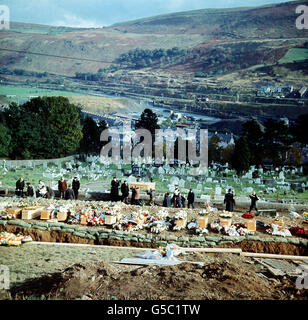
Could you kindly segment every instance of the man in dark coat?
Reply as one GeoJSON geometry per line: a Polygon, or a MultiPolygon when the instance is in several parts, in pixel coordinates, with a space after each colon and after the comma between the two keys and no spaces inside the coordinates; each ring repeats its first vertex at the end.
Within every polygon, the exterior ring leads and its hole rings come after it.
{"type": "Polygon", "coordinates": [[[35,197],[36,195],[35,189],[33,185],[32,186],[30,182],[27,183],[27,187],[26,196],[29,197],[35,197]]]}
{"type": "Polygon", "coordinates": [[[65,192],[65,199],[68,200],[74,200],[74,193],[72,187],[71,189],[71,185],[70,184],[65,192]]]}
{"type": "Polygon", "coordinates": [[[165,193],[163,202],[163,206],[166,207],[171,207],[171,201],[172,203],[171,199],[172,200],[169,193],[165,193]]]}
{"type": "Polygon", "coordinates": [[[229,188],[228,193],[225,194],[224,202],[226,205],[226,211],[233,212],[233,207],[234,209],[235,203],[234,196],[231,189],[230,190],[229,188]]]}
{"type": "Polygon", "coordinates": [[[78,178],[79,177],[74,177],[73,181],[72,182],[72,188],[74,193],[74,197],[76,201],[78,199],[78,195],[80,187],[80,182],[78,178]]]}
{"type": "Polygon", "coordinates": [[[21,179],[17,180],[16,185],[15,193],[17,197],[23,197],[23,192],[25,185],[23,178],[19,178],[21,179]]]}
{"type": "Polygon", "coordinates": [[[111,197],[111,201],[118,201],[119,192],[118,188],[119,188],[120,181],[117,181],[116,177],[115,176],[111,182],[111,194],[110,192],[111,197]]]}
{"type": "Polygon", "coordinates": [[[126,180],[125,180],[121,186],[122,199],[122,203],[123,202],[127,204],[128,202],[129,191],[129,187],[126,180]]]}
{"type": "Polygon", "coordinates": [[[190,189],[187,197],[188,201],[188,207],[189,209],[191,204],[192,208],[193,210],[194,208],[195,195],[194,192],[191,190],[193,189],[190,189]]]}
{"type": "Polygon", "coordinates": [[[255,191],[253,192],[251,192],[253,193],[249,196],[251,200],[251,203],[249,211],[250,212],[253,210],[251,209],[255,209],[256,211],[256,215],[259,215],[257,207],[257,201],[259,200],[258,196],[257,196],[255,191]]]}

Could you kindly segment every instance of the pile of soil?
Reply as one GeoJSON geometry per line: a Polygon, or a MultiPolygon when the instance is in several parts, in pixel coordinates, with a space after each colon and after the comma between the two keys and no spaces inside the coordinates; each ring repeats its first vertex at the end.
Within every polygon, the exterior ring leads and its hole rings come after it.
{"type": "Polygon", "coordinates": [[[46,299],[65,299],[102,300],[116,299],[123,300],[189,300],[193,299],[202,300],[239,300],[308,299],[308,290],[298,290],[295,285],[295,281],[286,277],[267,278],[260,276],[257,266],[250,259],[230,254],[225,255],[196,253],[191,260],[204,261],[204,266],[188,262],[175,266],[127,266],[103,262],[88,264],[76,264],[66,269],[62,272],[53,273],[36,279],[30,279],[19,285],[11,288],[12,299],[23,299],[27,297],[42,297],[43,294],[46,299]]]}

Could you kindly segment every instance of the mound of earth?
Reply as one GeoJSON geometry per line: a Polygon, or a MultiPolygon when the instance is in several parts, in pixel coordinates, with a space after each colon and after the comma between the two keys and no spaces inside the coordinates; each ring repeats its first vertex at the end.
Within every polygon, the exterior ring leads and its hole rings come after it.
{"type": "Polygon", "coordinates": [[[277,278],[266,278],[259,275],[257,266],[250,259],[230,254],[223,255],[195,253],[193,259],[204,262],[204,266],[188,262],[175,266],[128,266],[102,262],[90,264],[76,264],[66,269],[62,272],[53,273],[36,279],[30,279],[18,286],[12,287],[11,292],[13,299],[22,299],[26,297],[44,297],[48,299],[59,299],[107,300],[111,299],[128,300],[236,300],[308,299],[308,294],[306,290],[296,290],[295,281],[285,277],[277,278]]]}

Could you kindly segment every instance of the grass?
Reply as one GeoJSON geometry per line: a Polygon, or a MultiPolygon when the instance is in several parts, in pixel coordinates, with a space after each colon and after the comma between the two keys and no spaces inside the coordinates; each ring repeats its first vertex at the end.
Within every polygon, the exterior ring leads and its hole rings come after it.
{"type": "Polygon", "coordinates": [[[83,106],[83,110],[84,109],[90,112],[96,113],[100,113],[102,112],[106,113],[123,112],[141,112],[144,108],[139,104],[132,100],[124,98],[115,98],[95,96],[81,93],[71,92],[72,91],[57,90],[34,88],[25,87],[21,86],[0,86],[0,101],[3,101],[3,103],[8,103],[11,101],[18,103],[22,103],[34,97],[41,96],[63,96],[68,97],[71,103],[83,106]]]}
{"type": "MultiPolygon", "coordinates": [[[[220,186],[222,190],[222,196],[229,186],[234,190],[236,196],[244,196],[248,197],[250,195],[243,190],[248,187],[252,187],[262,199],[272,199],[276,200],[278,191],[279,195],[279,199],[298,200],[308,200],[308,189],[302,193],[295,193],[289,191],[284,194],[284,190],[278,188],[277,184],[270,185],[269,187],[274,187],[278,190],[273,193],[265,194],[266,187],[254,183],[250,183],[250,179],[241,179],[239,184],[235,184],[232,175],[235,173],[232,171],[228,173],[227,177],[216,177],[226,180],[226,183],[211,182],[211,183],[200,181],[194,177],[187,188],[182,187],[181,190],[191,188],[196,190],[198,184],[202,184],[202,192],[196,194],[199,195],[210,195],[210,192],[205,192],[203,188],[208,188],[212,189],[212,196],[214,196],[216,186],[220,186]]],[[[42,165],[38,165],[33,170],[25,167],[20,167],[12,171],[10,170],[1,176],[2,188],[14,188],[17,180],[22,176],[26,182],[31,182],[35,187],[39,180],[43,180],[47,185],[49,181],[55,184],[59,178],[50,179],[43,176],[45,170],[42,165]]],[[[127,180],[127,177],[123,175],[116,165],[112,165],[107,169],[112,171],[110,175],[100,177],[94,182],[89,175],[80,175],[81,187],[92,183],[96,184],[99,183],[99,190],[106,190],[110,188],[110,183],[112,176],[115,176],[122,181],[127,180]]],[[[154,174],[152,178],[156,185],[156,194],[162,194],[169,192],[168,185],[172,176],[164,176],[168,180],[163,182],[158,174],[154,174]]],[[[305,180],[305,177],[300,177],[288,175],[286,177],[286,181],[301,181],[305,180]]],[[[63,175],[67,181],[71,181],[76,174],[75,172],[68,172],[63,175]]],[[[57,173],[59,172],[57,165],[49,164],[48,167],[57,173]]],[[[125,172],[131,172],[131,165],[123,165],[122,168],[125,172]]],[[[269,180],[274,181],[274,176],[265,176],[262,178],[269,180]]],[[[107,170],[102,167],[98,172],[103,172],[107,170]]],[[[82,163],[82,167],[86,167],[88,163],[82,163]]],[[[187,176],[183,176],[182,179],[187,180],[187,176]]],[[[96,186],[93,186],[89,189],[94,190],[96,186]]],[[[187,196],[186,191],[182,195],[187,196]]]]}
{"type": "Polygon", "coordinates": [[[87,263],[105,261],[111,261],[120,260],[125,257],[131,257],[136,254],[134,250],[116,250],[109,248],[96,248],[64,246],[37,244],[33,244],[24,244],[19,247],[0,246],[0,265],[5,265],[9,266],[10,272],[10,282],[11,286],[17,283],[22,282],[28,278],[33,278],[42,276],[42,275],[54,272],[58,272],[76,263],[87,263]]]}
{"type": "Polygon", "coordinates": [[[18,86],[0,86],[0,95],[5,96],[11,100],[18,103],[19,102],[30,99],[31,97],[44,96],[69,96],[67,97],[79,95],[80,96],[86,96],[86,95],[79,93],[78,94],[74,92],[58,90],[41,89],[18,86]]]}
{"type": "Polygon", "coordinates": [[[279,60],[278,62],[281,64],[285,63],[289,63],[307,60],[308,58],[308,49],[306,48],[292,48],[288,50],[284,57],[279,60]]]}

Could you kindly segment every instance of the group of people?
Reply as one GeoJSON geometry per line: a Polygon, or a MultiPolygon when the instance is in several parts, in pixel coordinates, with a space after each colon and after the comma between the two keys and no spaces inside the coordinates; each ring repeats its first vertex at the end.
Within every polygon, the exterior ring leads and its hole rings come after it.
{"type": "MultiPolygon", "coordinates": [[[[171,196],[169,192],[165,193],[163,202],[163,206],[166,207],[170,207],[172,206],[178,208],[184,208],[185,206],[186,199],[180,192],[178,188],[179,187],[176,187],[172,197],[171,196]]],[[[190,205],[194,210],[195,195],[191,188],[187,194],[188,208],[190,208],[190,205]]]]}
{"type": "MultiPolygon", "coordinates": [[[[139,187],[132,186],[130,189],[126,180],[121,184],[121,180],[117,180],[115,176],[111,182],[111,190],[110,195],[111,201],[121,201],[128,204],[129,190],[131,189],[132,193],[131,200],[131,205],[140,205],[140,191],[139,187]],[[119,195],[119,187],[121,190],[121,198],[119,195]]],[[[58,182],[58,189],[61,199],[72,200],[77,200],[80,187],[80,182],[78,177],[74,177],[71,184],[67,184],[66,180],[62,177],[58,182]]],[[[39,180],[36,190],[33,185],[29,182],[26,183],[26,190],[25,195],[28,197],[33,197],[54,198],[54,191],[48,186],[46,186],[42,180],[39,180]]],[[[177,187],[176,187],[172,197],[169,192],[165,193],[163,201],[163,206],[166,207],[184,208],[185,206],[186,198],[182,195],[177,187]]],[[[224,203],[226,206],[226,211],[233,212],[235,204],[234,195],[232,189],[229,189],[224,198],[224,203]]],[[[22,177],[16,182],[16,187],[15,192],[16,196],[21,197],[24,195],[25,183],[22,177]]],[[[259,199],[254,190],[249,196],[251,201],[249,212],[251,212],[255,208],[257,216],[258,214],[257,202],[259,199]]],[[[195,195],[192,189],[190,189],[187,196],[188,203],[186,207],[194,209],[195,195]]],[[[154,189],[150,189],[147,193],[150,198],[149,205],[155,205],[154,189]]]]}
{"type": "MultiPolygon", "coordinates": [[[[49,199],[54,197],[54,192],[52,188],[44,183],[41,179],[40,179],[36,188],[29,182],[25,183],[22,177],[17,180],[16,184],[15,195],[22,198],[25,194],[26,197],[40,197],[49,199]]],[[[59,194],[61,199],[72,200],[77,200],[80,187],[80,182],[78,177],[74,177],[71,184],[67,184],[66,180],[62,177],[58,182],[58,188],[59,194]]]]}
{"type": "MultiPolygon", "coordinates": [[[[129,202],[133,205],[139,205],[141,204],[140,199],[140,188],[138,187],[132,186],[130,189],[126,180],[121,184],[121,180],[117,180],[114,176],[111,182],[111,186],[110,197],[111,201],[117,201],[121,200],[123,202],[127,204],[129,203],[128,199],[130,190],[132,191],[131,202],[129,202]],[[119,187],[121,191],[121,197],[119,194],[119,187]]],[[[154,205],[154,191],[155,190],[151,189],[146,193],[149,195],[150,199],[150,205],[154,205]]]]}
{"type": "MultiPolygon", "coordinates": [[[[232,189],[229,189],[224,198],[224,204],[226,204],[226,211],[233,212],[235,204],[234,195],[232,189]]],[[[251,202],[249,210],[250,213],[254,208],[257,216],[259,214],[257,206],[257,202],[259,199],[254,190],[249,196],[251,202]]]]}

